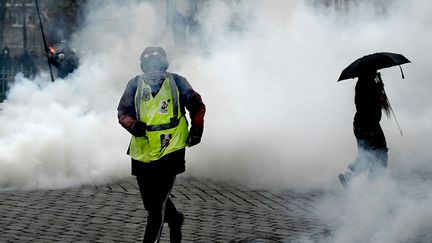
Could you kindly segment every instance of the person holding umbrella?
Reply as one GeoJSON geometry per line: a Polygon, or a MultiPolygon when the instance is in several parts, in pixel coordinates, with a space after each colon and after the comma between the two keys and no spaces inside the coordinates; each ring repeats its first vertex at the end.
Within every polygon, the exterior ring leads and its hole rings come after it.
{"type": "Polygon", "coordinates": [[[392,109],[384,89],[384,85],[382,81],[381,76],[377,71],[379,69],[396,65],[401,65],[410,61],[400,54],[388,53],[376,53],[365,56],[355,61],[343,71],[338,81],[350,78],[359,77],[355,89],[355,98],[354,98],[356,109],[353,125],[354,134],[357,141],[358,151],[358,155],[354,162],[350,164],[346,170],[338,175],[338,179],[343,186],[347,188],[353,176],[356,176],[365,171],[369,171],[369,179],[374,179],[382,177],[385,173],[388,163],[388,150],[385,137],[382,129],[380,125],[380,121],[382,116],[382,109],[389,118],[392,112],[392,109]]]}

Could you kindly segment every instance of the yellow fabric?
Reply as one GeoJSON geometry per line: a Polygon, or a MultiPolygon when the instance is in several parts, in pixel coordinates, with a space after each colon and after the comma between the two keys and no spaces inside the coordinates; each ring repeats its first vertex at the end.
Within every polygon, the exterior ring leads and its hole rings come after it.
{"type": "MultiPolygon", "coordinates": [[[[178,112],[177,118],[179,123],[171,128],[161,130],[147,131],[145,137],[138,137],[132,136],[130,148],[130,154],[133,159],[147,163],[157,160],[168,154],[183,148],[187,146],[188,126],[186,119],[180,110],[180,96],[177,88],[173,92],[177,92],[178,102],[177,106],[178,112]]],[[[139,99],[139,111],[136,107],[140,121],[146,123],[148,127],[154,126],[156,129],[157,126],[170,123],[174,113],[173,100],[173,96],[169,80],[174,78],[169,73],[156,96],[152,97],[150,90],[150,86],[145,83],[143,79],[139,79],[138,82],[142,82],[138,86],[135,100],[139,99]]]]}

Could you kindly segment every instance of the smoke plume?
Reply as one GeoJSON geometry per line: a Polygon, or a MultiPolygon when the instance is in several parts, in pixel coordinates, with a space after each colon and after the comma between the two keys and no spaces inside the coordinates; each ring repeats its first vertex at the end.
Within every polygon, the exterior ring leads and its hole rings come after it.
{"type": "MultiPolygon", "coordinates": [[[[398,1],[355,1],[334,7],[302,0],[282,1],[209,1],[201,4],[199,13],[194,19],[197,28],[187,35],[188,40],[180,45],[174,35],[163,2],[111,1],[91,1],[85,11],[86,17],[81,30],[71,35],[71,43],[80,56],[80,67],[70,77],[51,83],[46,72],[31,81],[18,74],[0,113],[0,189],[62,188],[75,185],[111,182],[129,175],[130,163],[126,151],[130,136],[117,122],[116,107],[128,80],[140,73],[138,58],[145,46],[158,45],[166,47],[171,64],[169,71],[184,75],[202,96],[207,108],[205,132],[201,144],[188,150],[186,175],[217,180],[231,180],[258,186],[269,186],[299,190],[338,190],[337,173],[345,169],[358,153],[352,130],[352,121],[355,110],[353,102],[355,80],[336,81],[342,69],[359,57],[373,52],[386,51],[404,54],[413,63],[402,66],[407,79],[402,80],[398,68],[381,70],[387,94],[405,136],[400,137],[394,118],[381,122],[389,148],[389,176],[404,172],[408,179],[420,170],[426,174],[432,172],[430,164],[432,157],[430,147],[432,107],[430,78],[432,57],[429,47],[432,40],[432,4],[427,0],[398,1]]],[[[320,215],[333,229],[333,242],[382,242],[409,241],[424,228],[415,225],[431,225],[431,196],[430,183],[404,188],[400,181],[388,178],[373,185],[360,177],[347,194],[328,194],[319,206],[320,215]]]]}

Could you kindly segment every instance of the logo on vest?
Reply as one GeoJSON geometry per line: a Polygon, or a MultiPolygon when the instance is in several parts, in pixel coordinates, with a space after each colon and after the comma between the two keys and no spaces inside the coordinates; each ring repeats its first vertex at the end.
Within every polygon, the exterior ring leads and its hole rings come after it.
{"type": "Polygon", "coordinates": [[[160,135],[161,145],[161,150],[168,146],[169,145],[172,138],[172,134],[162,134],[160,135]]]}
{"type": "Polygon", "coordinates": [[[142,93],[141,98],[145,101],[149,101],[150,99],[151,92],[149,88],[145,87],[147,88],[143,88],[142,91],[142,93]]]}
{"type": "Polygon", "coordinates": [[[165,100],[164,100],[160,102],[158,111],[159,111],[160,114],[167,114],[168,112],[168,102],[165,100]]]}

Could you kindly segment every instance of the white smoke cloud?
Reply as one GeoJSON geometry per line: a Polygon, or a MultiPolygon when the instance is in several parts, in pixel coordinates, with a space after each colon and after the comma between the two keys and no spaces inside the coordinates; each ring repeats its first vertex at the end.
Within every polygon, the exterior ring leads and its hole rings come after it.
{"type": "Polygon", "coordinates": [[[1,125],[0,130],[0,188],[5,189],[30,188],[58,188],[89,183],[102,183],[127,176],[130,171],[130,163],[126,153],[129,136],[118,124],[116,107],[127,81],[139,72],[139,55],[145,46],[158,43],[165,27],[165,23],[159,20],[158,5],[132,2],[122,3],[115,1],[92,1],[93,6],[89,7],[86,25],[81,32],[75,34],[72,44],[77,50],[80,57],[80,67],[64,80],[57,80],[53,83],[49,82],[49,78],[46,73],[31,82],[18,74],[0,113],[1,125]]]}
{"type": "MultiPolygon", "coordinates": [[[[235,180],[249,183],[256,186],[269,185],[298,190],[319,189],[340,190],[336,175],[357,157],[356,144],[352,131],[352,120],[355,111],[353,101],[355,80],[336,81],[342,69],[357,58],[373,52],[386,51],[402,53],[414,63],[403,66],[406,78],[402,80],[398,68],[382,70],[386,89],[404,134],[400,136],[394,118],[388,120],[383,116],[382,124],[390,151],[389,175],[393,178],[403,172],[407,178],[400,180],[388,179],[376,184],[367,182],[366,175],[356,178],[352,189],[345,194],[340,192],[327,194],[318,205],[320,218],[331,227],[331,237],[319,240],[326,242],[406,242],[430,239],[431,212],[432,207],[430,182],[421,183],[415,180],[421,171],[430,179],[432,155],[429,150],[432,131],[430,123],[431,111],[431,84],[428,80],[432,55],[427,49],[432,39],[430,30],[432,5],[425,1],[380,1],[378,9],[374,1],[356,2],[344,13],[314,9],[300,1],[277,1],[277,5],[270,5],[264,1],[255,1],[245,14],[250,17],[247,31],[236,35],[229,35],[227,30],[216,33],[224,38],[211,37],[213,28],[208,28],[207,39],[213,40],[209,56],[191,56],[179,68],[202,93],[208,108],[205,137],[200,147],[192,148],[189,154],[188,171],[190,175],[222,180],[235,180]]],[[[202,19],[211,20],[216,19],[217,13],[210,12],[202,19]]],[[[216,23],[211,21],[204,23],[211,26],[216,23]]]]}
{"type": "MultiPolygon", "coordinates": [[[[18,75],[0,114],[0,189],[32,188],[57,188],[88,183],[104,183],[129,175],[130,163],[126,151],[130,135],[116,122],[116,107],[127,81],[139,73],[139,54],[148,45],[160,45],[166,47],[171,62],[170,71],[184,75],[202,96],[207,108],[205,133],[201,144],[188,150],[187,175],[222,180],[235,180],[259,186],[269,185],[300,190],[331,188],[337,187],[337,176],[355,157],[357,152],[351,124],[355,110],[353,102],[355,80],[336,81],[342,69],[357,58],[373,52],[386,51],[402,53],[413,62],[403,66],[406,77],[403,81],[397,68],[382,70],[387,92],[404,134],[400,136],[394,120],[382,119],[382,124],[389,148],[390,168],[391,173],[416,171],[431,172],[430,162],[432,158],[430,148],[432,105],[430,93],[432,53],[428,51],[432,38],[432,4],[427,0],[395,1],[360,1],[350,4],[345,11],[334,11],[299,0],[273,1],[255,0],[233,5],[221,0],[204,3],[197,19],[201,27],[200,32],[187,47],[175,45],[168,27],[163,2],[113,1],[91,1],[84,28],[74,35],[72,44],[81,56],[81,64],[78,70],[66,79],[50,83],[46,73],[32,82],[18,75]]],[[[400,184],[387,180],[370,192],[370,185],[360,177],[346,196],[328,196],[320,206],[321,217],[334,227],[334,242],[364,241],[381,242],[409,241],[421,228],[414,225],[430,224],[431,192],[427,184],[418,188],[417,192],[399,189],[400,184]]]]}
{"type": "Polygon", "coordinates": [[[431,210],[431,199],[432,194],[430,181],[423,181],[416,178],[408,178],[395,180],[386,178],[386,179],[369,183],[365,176],[361,176],[353,182],[351,190],[345,193],[329,194],[321,199],[318,210],[320,217],[331,230],[331,236],[326,240],[337,243],[342,242],[369,242],[373,243],[410,242],[430,242],[432,217],[431,210]]]}
{"type": "Polygon", "coordinates": [[[87,13],[86,23],[81,32],[74,34],[73,43],[81,57],[81,65],[75,74],[63,81],[45,84],[45,75],[33,83],[18,77],[0,115],[3,125],[1,129],[1,186],[58,187],[83,183],[106,181],[128,175],[129,160],[124,154],[128,141],[128,135],[116,122],[116,106],[127,80],[139,73],[138,56],[147,45],[161,45],[167,48],[171,61],[171,70],[187,77],[195,88],[201,93],[208,108],[204,138],[201,145],[190,149],[188,156],[188,174],[194,176],[247,181],[258,185],[267,184],[306,189],[332,185],[335,181],[335,175],[355,157],[356,147],[351,126],[354,112],[353,97],[354,79],[336,83],[337,78],[343,68],[360,56],[377,51],[401,52],[414,62],[403,67],[407,78],[402,80],[396,67],[382,71],[388,94],[405,135],[400,138],[393,119],[382,123],[390,149],[390,166],[404,166],[408,168],[427,165],[431,158],[427,142],[432,132],[429,122],[431,111],[429,91],[432,85],[427,78],[430,74],[428,67],[432,57],[426,50],[431,40],[431,6],[426,0],[394,1],[385,8],[376,8],[372,1],[354,4],[344,13],[322,9],[299,1],[258,1],[230,4],[220,1],[209,2],[197,16],[202,30],[188,52],[179,52],[166,25],[166,13],[162,3],[103,1],[92,1],[87,13]],[[241,31],[232,28],[232,20],[237,18],[243,27],[241,31]]]}
{"type": "MultiPolygon", "coordinates": [[[[357,58],[370,53],[381,51],[399,52],[407,56],[414,63],[403,66],[407,79],[402,80],[398,68],[382,70],[384,80],[389,97],[405,135],[400,137],[394,119],[383,118],[382,124],[390,149],[390,167],[407,165],[412,166],[426,165],[431,159],[427,143],[432,131],[429,124],[430,110],[429,83],[426,78],[431,74],[427,67],[431,56],[426,50],[431,39],[430,24],[430,4],[419,1],[402,2],[398,1],[388,5],[385,10],[377,10],[372,2],[364,4],[358,3],[346,13],[334,12],[315,9],[301,1],[277,1],[275,5],[260,1],[255,1],[248,6],[248,29],[240,35],[228,35],[226,31],[213,36],[214,41],[210,49],[211,56],[201,57],[188,57],[180,69],[202,93],[208,106],[207,125],[203,144],[190,153],[189,172],[193,175],[248,181],[257,184],[273,184],[302,189],[307,189],[334,184],[337,172],[343,170],[356,155],[356,145],[352,130],[352,121],[355,110],[353,102],[355,79],[336,83],[341,70],[357,58]]],[[[213,21],[219,13],[210,11],[204,19],[213,21]]],[[[215,22],[211,21],[203,24],[213,27],[208,29],[207,36],[211,36],[215,22]]]]}

